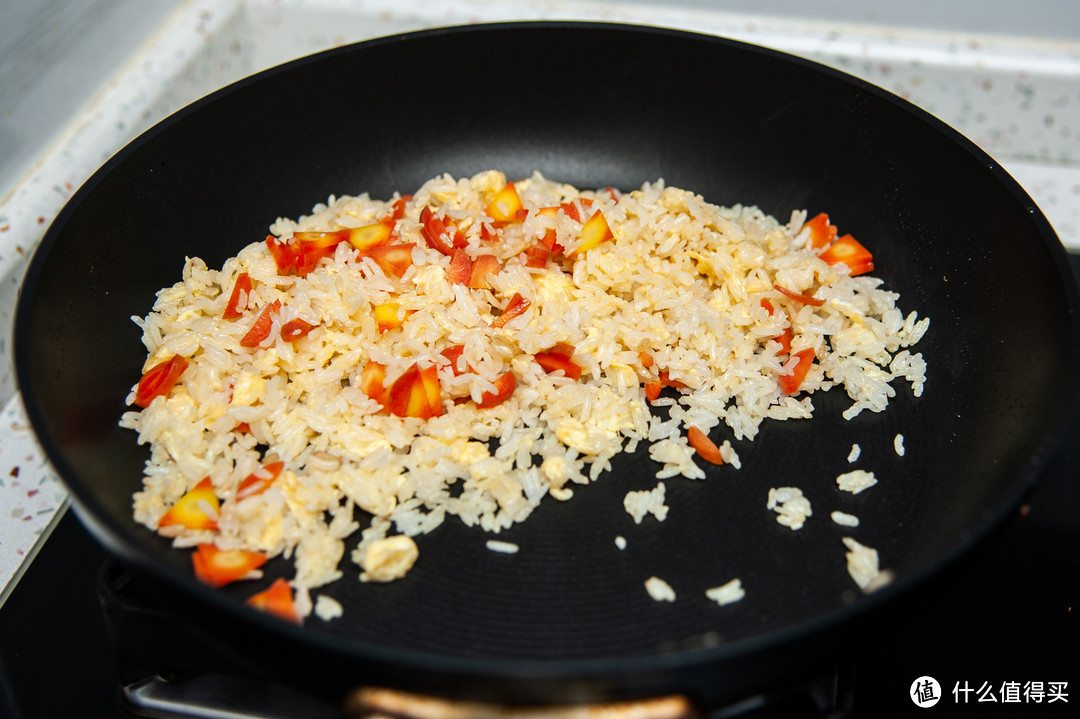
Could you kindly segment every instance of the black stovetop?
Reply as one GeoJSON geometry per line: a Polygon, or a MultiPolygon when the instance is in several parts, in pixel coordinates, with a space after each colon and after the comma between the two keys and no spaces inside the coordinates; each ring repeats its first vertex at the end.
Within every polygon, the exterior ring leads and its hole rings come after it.
{"type": "MultiPolygon", "coordinates": [[[[853,683],[849,696],[823,713],[827,716],[886,717],[923,712],[940,716],[1076,716],[1080,695],[1080,418],[1076,417],[1066,442],[1020,510],[964,558],[930,581],[881,609],[864,625],[852,659],[853,683]],[[908,696],[914,681],[923,675],[937,678],[943,695],[935,708],[918,709],[908,696]],[[1042,687],[1043,697],[1038,704],[1028,691],[1042,687]],[[1065,694],[1051,704],[1052,687],[1065,694]]],[[[50,719],[54,717],[123,718],[132,716],[121,703],[117,671],[97,589],[99,576],[111,560],[69,511],[60,521],[0,611],[0,715],[25,719],[50,719]]],[[[786,707],[759,711],[751,716],[793,716],[786,707]]],[[[1072,255],[1073,267],[1080,272],[1080,256],[1072,255]]]]}

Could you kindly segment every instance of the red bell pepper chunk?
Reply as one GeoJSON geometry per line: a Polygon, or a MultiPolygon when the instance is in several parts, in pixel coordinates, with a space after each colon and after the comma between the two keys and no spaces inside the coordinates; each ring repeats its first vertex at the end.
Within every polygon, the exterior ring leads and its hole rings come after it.
{"type": "Polygon", "coordinates": [[[175,354],[173,357],[154,366],[143,375],[136,389],[134,403],[141,408],[147,408],[155,397],[167,395],[175,385],[181,375],[185,371],[189,364],[186,358],[175,354]]]}
{"type": "Polygon", "coordinates": [[[467,285],[471,276],[473,262],[463,249],[459,248],[455,248],[451,258],[450,267],[447,274],[447,278],[451,284],[456,284],[467,285]]]}
{"type": "Polygon", "coordinates": [[[442,414],[441,394],[436,369],[433,365],[421,370],[415,362],[390,387],[388,393],[388,410],[396,416],[428,419],[442,414]]]}
{"type": "Polygon", "coordinates": [[[381,333],[383,333],[401,326],[404,322],[404,319],[415,312],[415,310],[406,310],[403,315],[400,311],[400,303],[395,301],[390,301],[374,306],[373,313],[378,327],[381,333]]]}
{"type": "Polygon", "coordinates": [[[774,283],[774,289],[788,297],[796,301],[813,306],[820,306],[824,305],[824,300],[815,298],[811,296],[793,291],[774,283]]]}
{"type": "Polygon", "coordinates": [[[281,304],[279,300],[276,300],[272,303],[265,305],[256,318],[248,332],[241,338],[240,343],[241,346],[252,348],[257,346],[269,336],[273,320],[273,316],[280,312],[281,304]]]}
{"type": "Polygon", "coordinates": [[[274,461],[264,465],[244,479],[238,486],[235,497],[239,501],[265,492],[280,474],[284,466],[284,461],[274,461]]]}
{"type": "Polygon", "coordinates": [[[793,337],[792,327],[788,326],[781,335],[778,336],[772,339],[778,342],[781,346],[783,353],[790,354],[793,337]]]}
{"type": "Polygon", "coordinates": [[[286,580],[279,577],[265,590],[248,598],[246,604],[260,610],[296,624],[300,624],[300,618],[295,606],[291,588],[286,580]]]}
{"type": "Polygon", "coordinates": [[[500,234],[498,230],[492,227],[486,222],[481,224],[480,236],[482,240],[492,242],[500,239],[500,234]]]}
{"type": "Polygon", "coordinates": [[[873,269],[873,259],[870,252],[850,234],[846,234],[838,239],[818,256],[830,265],[841,261],[850,268],[852,276],[865,273],[873,269]]]}
{"type": "Polygon", "coordinates": [[[522,297],[519,293],[515,293],[511,298],[502,314],[491,323],[492,327],[499,328],[503,327],[512,319],[522,314],[531,305],[531,301],[522,297]]]}
{"type": "Polygon", "coordinates": [[[362,370],[359,379],[359,388],[369,397],[385,407],[387,404],[387,389],[384,384],[385,376],[385,366],[375,361],[369,361],[362,370]]]}
{"type": "Polygon", "coordinates": [[[389,243],[395,226],[394,220],[382,220],[371,224],[347,230],[347,240],[351,246],[363,253],[374,247],[389,243]]]}
{"type": "Polygon", "coordinates": [[[406,210],[406,203],[412,199],[412,195],[403,195],[392,203],[391,210],[384,219],[395,222],[403,218],[406,210]]]}
{"type": "Polygon", "coordinates": [[[534,268],[542,268],[546,266],[552,253],[550,249],[543,240],[537,240],[535,243],[525,250],[526,256],[526,266],[534,268]]]}
{"type": "Polygon", "coordinates": [[[829,223],[828,215],[824,213],[820,213],[804,224],[810,231],[810,244],[811,248],[819,248],[828,246],[836,237],[837,233],[837,227],[829,223]]]}
{"type": "Polygon", "coordinates": [[[485,214],[493,218],[496,223],[502,224],[512,222],[520,219],[519,212],[523,209],[523,205],[514,185],[513,181],[506,184],[494,197],[485,209],[485,214]]]}
{"type": "Polygon", "coordinates": [[[220,506],[209,477],[205,477],[179,499],[158,521],[158,528],[174,525],[179,525],[189,529],[198,530],[216,530],[220,506]]]}
{"type": "Polygon", "coordinates": [[[482,254],[473,259],[469,277],[467,284],[471,289],[490,289],[490,278],[503,270],[500,262],[496,256],[489,254],[482,254]]]}
{"type": "Polygon", "coordinates": [[[195,576],[205,584],[216,588],[247,577],[267,562],[269,557],[259,552],[243,550],[221,550],[213,544],[204,543],[198,545],[192,557],[195,576]]]}
{"type": "Polygon", "coordinates": [[[282,242],[272,235],[267,235],[265,242],[271,255],[273,258],[278,269],[279,274],[286,275],[296,270],[297,255],[294,247],[282,242]]]}
{"type": "MultiPolygon", "coordinates": [[[[678,380],[674,380],[670,378],[668,370],[661,370],[658,374],[658,379],[644,383],[644,389],[647,401],[651,402],[658,398],[662,389],[668,387],[679,389],[684,389],[689,386],[678,380]]],[[[652,362],[650,357],[650,362],[647,366],[651,366],[652,362]]]]}
{"type": "Polygon", "coordinates": [[[222,315],[223,319],[235,319],[241,316],[247,307],[252,289],[252,283],[249,274],[245,272],[239,274],[236,279],[229,301],[222,315]]]}
{"type": "Polygon", "coordinates": [[[690,426],[687,431],[687,438],[689,443],[695,450],[698,455],[704,460],[713,464],[719,465],[724,463],[719,449],[715,443],[701,430],[695,426],[690,426]]]}
{"type": "Polygon", "coordinates": [[[791,375],[780,375],[779,380],[780,386],[785,394],[793,394],[798,391],[808,372],[815,358],[815,352],[813,348],[808,348],[795,353],[794,357],[798,359],[791,375]]]}
{"type": "Polygon", "coordinates": [[[559,342],[545,351],[552,354],[561,355],[569,359],[572,357],[576,350],[575,346],[565,342],[559,342]]]}
{"type": "Polygon", "coordinates": [[[575,380],[579,379],[583,370],[581,366],[571,361],[567,355],[557,352],[548,351],[535,354],[534,358],[541,367],[549,374],[559,370],[563,371],[566,377],[575,380]]]}
{"type": "Polygon", "coordinates": [[[293,233],[292,238],[303,250],[323,250],[336,247],[336,245],[348,239],[348,230],[336,230],[334,231],[298,231],[293,233]]]}
{"type": "Polygon", "coordinates": [[[466,372],[471,372],[473,368],[466,366],[465,370],[459,367],[459,359],[463,353],[465,348],[463,344],[459,344],[448,347],[441,352],[441,355],[448,359],[454,376],[459,376],[466,372]]]}
{"type": "Polygon", "coordinates": [[[420,213],[421,233],[428,245],[445,255],[449,256],[453,255],[454,239],[447,229],[445,222],[431,210],[430,206],[425,206],[420,213]]]}
{"type": "Polygon", "coordinates": [[[282,339],[289,342],[293,342],[307,335],[315,326],[300,318],[296,318],[285,323],[282,327],[280,332],[282,339]]]}
{"type": "Polygon", "coordinates": [[[565,214],[576,222],[581,222],[581,216],[577,205],[572,202],[565,202],[560,205],[560,209],[562,209],[565,214]]]}
{"type": "Polygon", "coordinates": [[[662,386],[680,389],[684,389],[689,386],[678,380],[672,380],[669,376],[668,370],[663,370],[659,372],[659,380],[662,386]]]}
{"type": "Polygon", "coordinates": [[[497,378],[494,382],[496,388],[496,392],[486,392],[481,394],[481,400],[475,405],[479,408],[489,408],[500,404],[510,397],[516,388],[516,377],[512,370],[508,370],[497,378]]]}
{"type": "Polygon", "coordinates": [[[611,240],[614,236],[605,218],[600,210],[596,210],[590,218],[582,227],[581,233],[582,241],[573,252],[567,253],[569,257],[574,257],[598,246],[604,242],[611,240]]]}
{"type": "Polygon", "coordinates": [[[334,253],[336,245],[328,246],[322,246],[317,244],[299,243],[296,252],[296,258],[295,271],[298,276],[303,277],[315,269],[321,259],[331,256],[334,253]]]}
{"type": "Polygon", "coordinates": [[[404,244],[384,245],[371,248],[365,254],[370,257],[387,273],[400,278],[413,263],[412,254],[415,243],[402,243],[404,244]]]}

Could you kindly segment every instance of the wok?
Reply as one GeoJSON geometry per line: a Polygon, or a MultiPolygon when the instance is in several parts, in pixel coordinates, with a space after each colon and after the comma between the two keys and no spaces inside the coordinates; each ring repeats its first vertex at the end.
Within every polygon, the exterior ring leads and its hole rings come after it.
{"type": "Polygon", "coordinates": [[[184,108],[124,148],[85,183],[50,226],[29,268],[16,315],[16,368],[28,415],[80,518],[114,555],[170,586],[170,595],[272,657],[310,657],[291,666],[307,682],[338,686],[370,683],[502,701],[605,699],[683,693],[704,704],[740,695],[824,646],[817,639],[922,582],[970,548],[1018,504],[1056,448],[1077,399],[1077,293],[1060,242],[1033,202],[993,160],[939,120],[876,87],[814,63],[730,40],[659,29],[588,23],[520,23],[441,29],[379,39],[314,55],[245,79],[184,108]],[[145,355],[132,317],[149,311],[156,290],[177,281],[186,256],[199,256],[214,268],[248,242],[261,240],[275,217],[302,215],[331,194],[408,192],[439,172],[462,176],[492,167],[518,178],[534,171],[585,188],[635,188],[658,177],[718,204],[751,203],[783,219],[795,208],[824,212],[870,247],[886,287],[901,293],[900,308],[932,318],[930,330],[918,347],[930,364],[924,397],[901,384],[888,412],[841,419],[850,401],[839,391],[815,395],[816,417],[810,422],[766,422],[755,442],[736,442],[744,468],[710,467],[707,481],[668,480],[669,519],[636,527],[621,507],[624,492],[654,487],[656,466],[643,454],[620,457],[608,474],[566,503],[545,501],[529,521],[499,536],[522,547],[512,558],[485,550],[486,535],[452,520],[421,541],[422,560],[404,580],[388,585],[361,584],[353,573],[325,589],[346,608],[342,619],[293,627],[246,608],[241,600],[277,576],[291,576],[284,562],[272,562],[260,584],[211,590],[193,579],[188,556],[133,522],[130,507],[148,452],[116,424],[145,355]],[[844,534],[877,549],[896,581],[875,593],[862,596],[845,572],[844,534]],[[764,505],[769,487],[797,485],[815,502],[813,519],[797,533],[777,524],[764,505]],[[881,483],[856,497],[840,496],[834,483],[854,442],[881,483]],[[702,591],[739,576],[748,595],[738,604],[717,608],[702,591]],[[653,573],[666,579],[680,596],[673,604],[654,603],[642,586],[653,573]],[[827,519],[836,507],[859,515],[861,527],[844,530],[827,519]],[[904,435],[905,456],[892,449],[897,433],[904,435]],[[619,533],[630,541],[622,553],[612,543],[619,533]]]}

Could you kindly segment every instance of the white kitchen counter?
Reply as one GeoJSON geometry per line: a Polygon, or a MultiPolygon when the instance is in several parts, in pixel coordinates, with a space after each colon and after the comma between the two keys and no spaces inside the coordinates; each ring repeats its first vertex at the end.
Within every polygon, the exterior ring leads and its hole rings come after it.
{"type": "MultiPolygon", "coordinates": [[[[10,369],[10,332],[15,294],[29,255],[65,201],[107,158],[149,126],[184,105],[232,81],[287,60],[345,43],[420,28],[478,22],[527,19],[584,19],[656,25],[720,35],[804,56],[866,79],[905,98],[947,122],[982,147],[1023,185],[1047,216],[1068,248],[1080,250],[1080,39],[1056,32],[1057,40],[987,33],[965,34],[955,30],[919,29],[873,16],[854,22],[798,20],[781,14],[753,15],[717,11],[707,2],[668,3],[551,1],[534,3],[478,0],[449,2],[317,0],[190,0],[180,3],[102,85],[104,89],[31,155],[34,159],[10,187],[0,187],[0,463],[0,588],[0,604],[65,506],[67,494],[48,467],[28,429],[10,369]]],[[[1026,26],[1039,32],[1055,26],[1052,17],[1026,26]]],[[[1068,8],[1066,21],[1076,25],[1078,12],[1068,8]]]]}

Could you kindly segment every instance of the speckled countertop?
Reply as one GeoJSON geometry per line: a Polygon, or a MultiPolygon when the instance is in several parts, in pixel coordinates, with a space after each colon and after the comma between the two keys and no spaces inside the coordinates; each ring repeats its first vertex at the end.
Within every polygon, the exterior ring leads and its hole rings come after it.
{"type": "Polygon", "coordinates": [[[796,54],[830,65],[884,87],[941,118],[981,146],[1024,186],[1053,224],[1066,247],[1080,250],[1080,42],[984,34],[978,35],[862,23],[812,22],[777,16],[745,15],[688,5],[634,2],[495,2],[479,0],[449,2],[316,0],[188,0],[177,3],[158,29],[111,78],[91,104],[74,116],[59,138],[40,148],[40,158],[12,187],[0,187],[0,465],[0,593],[0,604],[66,505],[66,493],[43,458],[27,425],[10,367],[10,333],[15,295],[29,256],[66,199],[115,151],[167,114],[229,82],[287,60],[341,44],[426,27],[517,19],[586,19],[649,24],[716,34],[796,54]]]}

